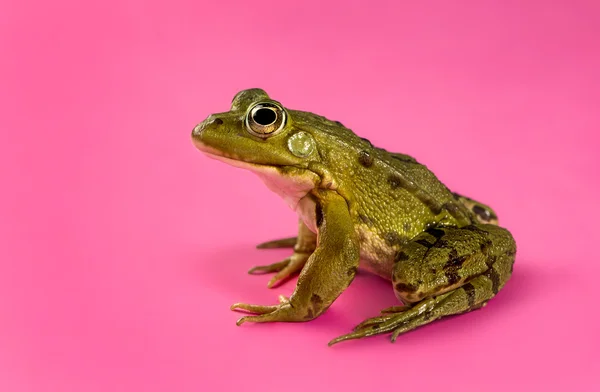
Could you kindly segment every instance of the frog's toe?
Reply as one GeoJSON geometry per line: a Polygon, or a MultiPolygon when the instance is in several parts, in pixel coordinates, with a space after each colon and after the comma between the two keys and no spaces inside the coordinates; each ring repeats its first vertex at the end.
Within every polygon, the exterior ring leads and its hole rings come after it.
{"type": "Polygon", "coordinates": [[[287,248],[291,248],[295,246],[297,242],[297,237],[289,237],[291,238],[286,238],[265,242],[258,245],[257,246],[258,249],[264,249],[287,248]]]}
{"type": "Polygon", "coordinates": [[[308,320],[299,313],[297,308],[292,307],[287,297],[280,296],[278,305],[253,305],[241,303],[235,304],[230,308],[233,310],[239,310],[255,314],[254,315],[244,316],[237,320],[236,324],[239,326],[245,322],[253,322],[258,323],[267,322],[290,321],[305,321],[308,320]]]}
{"type": "Polygon", "coordinates": [[[368,327],[372,327],[376,325],[378,325],[384,322],[389,320],[392,316],[390,315],[381,315],[383,316],[374,317],[367,319],[359,324],[353,328],[353,331],[358,331],[364,329],[368,327]]]}
{"type": "Polygon", "coordinates": [[[269,313],[275,310],[279,305],[255,305],[243,303],[236,303],[229,308],[233,311],[242,311],[257,314],[262,314],[269,313]]]}
{"type": "Polygon", "coordinates": [[[339,343],[343,341],[362,338],[377,335],[385,332],[380,330],[380,324],[373,324],[364,327],[359,330],[356,330],[352,332],[338,337],[332,340],[327,344],[330,346],[339,343]]]}
{"type": "Polygon", "coordinates": [[[282,295],[278,296],[279,305],[255,305],[243,303],[236,303],[229,308],[234,311],[239,311],[252,313],[260,315],[270,313],[278,309],[282,305],[289,304],[289,297],[282,295]]]}
{"type": "Polygon", "coordinates": [[[298,273],[299,273],[305,264],[309,256],[305,254],[295,253],[290,259],[286,259],[287,263],[285,267],[276,273],[274,277],[267,284],[268,288],[272,288],[277,286],[284,282],[298,273]]]}
{"type": "Polygon", "coordinates": [[[363,329],[367,327],[373,327],[374,325],[378,325],[388,321],[393,318],[398,316],[397,315],[410,309],[410,305],[401,305],[397,306],[393,306],[382,310],[380,316],[374,317],[367,319],[354,327],[353,331],[357,331],[363,329]]]}
{"type": "Polygon", "coordinates": [[[391,307],[383,310],[381,316],[370,318],[364,321],[355,327],[353,332],[339,337],[329,342],[329,346],[343,341],[378,335],[388,333],[393,333],[392,338],[393,343],[397,336],[402,333],[410,330],[427,323],[433,321],[431,311],[437,302],[433,299],[427,299],[413,307],[404,305],[391,307]]]}
{"type": "Polygon", "coordinates": [[[302,253],[296,252],[290,257],[280,262],[269,265],[255,267],[249,270],[249,274],[259,274],[273,272],[277,272],[270,280],[267,285],[268,288],[274,288],[300,272],[310,255],[306,253],[302,253]]]}
{"type": "Polygon", "coordinates": [[[288,258],[284,260],[279,262],[268,265],[258,266],[256,266],[252,268],[248,271],[248,274],[254,274],[254,275],[271,273],[274,272],[278,272],[284,269],[289,263],[291,258],[288,258]]]}

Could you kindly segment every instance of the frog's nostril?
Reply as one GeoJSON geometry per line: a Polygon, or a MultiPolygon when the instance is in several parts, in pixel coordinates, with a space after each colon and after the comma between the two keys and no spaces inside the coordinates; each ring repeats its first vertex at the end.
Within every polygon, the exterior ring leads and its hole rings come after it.
{"type": "Polygon", "coordinates": [[[195,136],[200,135],[206,124],[204,123],[206,122],[202,122],[195,127],[194,128],[192,132],[193,135],[195,136]]]}
{"type": "Polygon", "coordinates": [[[192,132],[193,136],[198,136],[208,127],[212,125],[219,125],[223,124],[223,120],[221,118],[215,117],[212,115],[206,119],[195,127],[192,132]]]}

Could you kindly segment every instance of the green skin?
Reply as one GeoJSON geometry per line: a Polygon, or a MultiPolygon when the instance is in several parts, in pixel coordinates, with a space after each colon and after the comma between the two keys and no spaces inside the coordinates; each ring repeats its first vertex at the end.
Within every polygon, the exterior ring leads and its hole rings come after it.
{"type": "Polygon", "coordinates": [[[400,334],[443,317],[463,313],[483,307],[504,285],[511,275],[517,247],[511,234],[497,225],[496,215],[488,206],[452,192],[430,171],[411,157],[377,148],[341,124],[311,113],[285,109],[260,89],[243,90],[235,96],[230,111],[209,116],[192,131],[192,138],[196,147],[211,157],[256,172],[270,188],[282,196],[300,215],[298,236],[264,243],[259,248],[294,247],[292,256],[278,263],[252,268],[249,273],[276,273],[267,286],[272,287],[299,273],[297,286],[289,299],[280,295],[279,304],[266,306],[237,303],[231,309],[253,313],[238,320],[238,326],[244,322],[307,321],[320,316],[352,282],[359,266],[392,281],[396,296],[404,304],[383,310],[381,315],[365,320],[350,333],[331,340],[330,345],[346,340],[386,333],[392,333],[392,342],[400,334]]]}

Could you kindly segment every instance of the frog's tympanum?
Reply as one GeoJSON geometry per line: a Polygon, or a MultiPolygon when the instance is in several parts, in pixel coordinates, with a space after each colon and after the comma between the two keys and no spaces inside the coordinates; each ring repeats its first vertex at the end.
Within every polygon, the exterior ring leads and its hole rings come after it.
{"type": "Polygon", "coordinates": [[[517,246],[510,233],[497,225],[497,216],[490,207],[451,191],[429,170],[410,156],[386,151],[361,138],[340,123],[311,113],[286,109],[259,88],[240,91],[234,98],[230,111],[211,115],[193,129],[192,138],[196,147],[208,156],[254,172],[299,215],[298,236],[260,244],[259,248],[293,247],[293,254],[281,262],[252,268],[249,273],[276,273],[267,286],[272,287],[295,274],[299,276],[294,292],[289,298],[280,296],[276,305],[233,304],[232,309],[252,313],[236,321],[238,325],[247,322],[298,322],[312,320],[326,311],[353,280],[359,267],[391,281],[396,296],[403,304],[383,310],[379,316],[365,320],[350,333],[332,340],[330,344],[389,332],[393,341],[401,334],[446,316],[459,314],[483,307],[505,284],[511,275],[517,246]]]}

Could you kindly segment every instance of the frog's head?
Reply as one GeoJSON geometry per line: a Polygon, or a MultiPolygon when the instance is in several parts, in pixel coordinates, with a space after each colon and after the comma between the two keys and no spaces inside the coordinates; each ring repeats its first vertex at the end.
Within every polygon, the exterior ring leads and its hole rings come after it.
{"type": "MultiPolygon", "coordinates": [[[[261,89],[242,90],[234,96],[230,111],[211,115],[192,130],[192,138],[196,147],[210,157],[223,161],[237,167],[248,169],[258,174],[272,190],[283,196],[293,208],[297,205],[298,197],[304,196],[310,189],[323,185],[324,175],[314,168],[319,167],[321,159],[315,138],[316,127],[304,117],[310,113],[287,110],[278,102],[272,99],[261,89]]],[[[329,180],[329,187],[334,183],[329,180]]]]}
{"type": "Polygon", "coordinates": [[[258,89],[251,89],[242,91],[235,95],[229,112],[220,113],[211,115],[195,127],[192,133],[192,138],[197,148],[212,157],[244,162],[250,164],[273,166],[287,166],[306,167],[307,159],[316,149],[315,143],[311,135],[294,127],[293,119],[285,108],[279,103],[269,98],[265,91],[258,89]]]}

